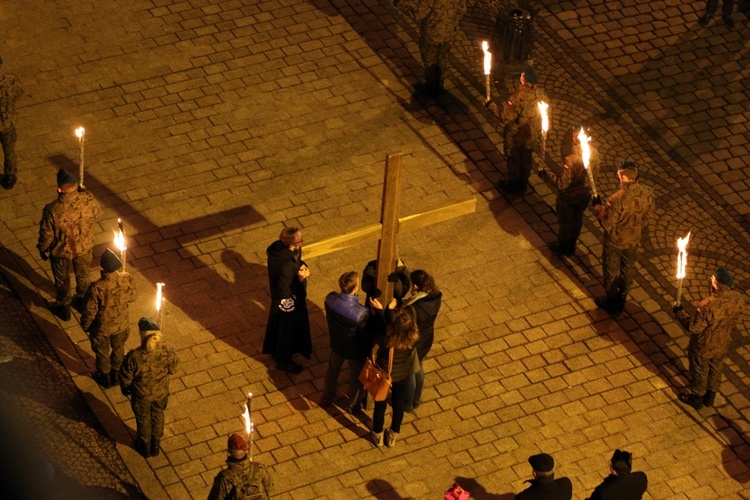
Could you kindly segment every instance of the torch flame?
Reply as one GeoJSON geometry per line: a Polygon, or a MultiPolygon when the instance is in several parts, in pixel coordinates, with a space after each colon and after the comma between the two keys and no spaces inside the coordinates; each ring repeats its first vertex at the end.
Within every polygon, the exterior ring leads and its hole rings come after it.
{"type": "Polygon", "coordinates": [[[489,44],[487,41],[483,41],[481,46],[484,53],[484,75],[491,75],[491,65],[492,55],[489,51],[489,44]]]}
{"type": "Polygon", "coordinates": [[[248,437],[253,433],[254,429],[250,414],[250,408],[249,403],[252,397],[252,393],[248,393],[248,397],[245,406],[245,410],[242,415],[243,421],[244,419],[246,433],[248,437]]]}
{"type": "Polygon", "coordinates": [[[84,127],[77,127],[79,128],[75,129],[75,134],[78,138],[82,138],[84,136],[85,132],[85,131],[84,127]]]}
{"type": "Polygon", "coordinates": [[[162,288],[163,288],[165,284],[163,283],[157,283],[156,286],[157,286],[156,303],[156,308],[157,312],[160,311],[162,305],[164,300],[163,297],[162,292],[162,288]]]}
{"type": "Polygon", "coordinates": [[[541,101],[537,104],[541,115],[542,125],[542,133],[546,134],[549,129],[549,119],[548,115],[547,110],[549,106],[545,101],[541,101]]]}
{"type": "Polygon", "coordinates": [[[679,280],[685,278],[686,273],[687,261],[687,246],[691,236],[691,232],[687,232],[689,233],[683,238],[678,238],[677,243],[678,251],[677,272],[676,276],[679,280]]]}
{"type": "Polygon", "coordinates": [[[588,169],[591,155],[590,146],[591,137],[586,135],[586,134],[582,126],[577,137],[578,137],[581,148],[581,152],[584,168],[588,169]]]}
{"type": "Polygon", "coordinates": [[[125,239],[122,229],[117,231],[113,231],[114,233],[114,245],[122,252],[126,250],[126,246],[125,239]]]}

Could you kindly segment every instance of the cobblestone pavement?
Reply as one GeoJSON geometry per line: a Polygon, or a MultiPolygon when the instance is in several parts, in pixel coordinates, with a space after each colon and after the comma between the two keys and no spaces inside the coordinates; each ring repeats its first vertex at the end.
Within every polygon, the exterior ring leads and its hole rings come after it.
{"type": "MultiPolygon", "coordinates": [[[[616,189],[615,162],[627,156],[641,164],[643,180],[657,191],[658,220],[645,237],[639,277],[624,314],[615,319],[596,309],[592,297],[600,293],[601,231],[588,215],[577,256],[562,261],[545,248],[555,237],[554,193],[533,175],[533,191],[523,198],[500,196],[493,186],[505,172],[496,123],[482,106],[479,41],[492,33],[492,2],[478,1],[464,19],[451,61],[446,94],[438,102],[413,100],[410,89],[421,73],[414,24],[384,0],[191,0],[77,1],[10,0],[3,16],[8,29],[1,49],[6,70],[18,74],[27,90],[18,121],[19,185],[0,195],[0,239],[13,256],[13,273],[29,288],[23,299],[110,435],[144,493],[153,498],[204,498],[223,461],[227,433],[241,430],[241,405],[247,392],[254,393],[255,458],[273,468],[279,498],[437,498],[456,478],[477,498],[510,498],[530,475],[526,457],[543,450],[556,456],[559,474],[572,478],[575,498],[584,498],[606,473],[612,449],[627,448],[635,454],[634,468],[648,472],[650,498],[747,498],[750,459],[748,315],[739,327],[716,408],[697,412],[675,401],[685,383],[687,334],[671,319],[676,238],[693,230],[685,299],[694,303],[705,293],[708,276],[718,264],[730,268],[741,291],[750,287],[748,201],[747,19],[736,13],[737,29],[697,26],[700,5],[675,1],[537,1],[535,63],[551,101],[552,123],[545,162],[556,167],[565,133],[585,122],[603,165],[596,183],[605,194],[616,189]],[[406,418],[397,447],[376,450],[367,439],[370,418],[317,408],[329,350],[321,303],[343,270],[361,270],[377,249],[371,244],[312,259],[309,300],[314,352],[301,375],[278,374],[260,352],[269,301],[264,252],[284,224],[301,226],[308,243],[378,221],[384,156],[404,151],[403,215],[423,211],[475,196],[477,213],[400,236],[400,254],[410,267],[431,270],[444,294],[421,407],[406,418]],[[106,209],[97,231],[97,255],[109,244],[117,216],[123,218],[129,238],[128,263],[141,293],[130,318],[153,314],[154,282],[166,282],[165,334],[184,362],[173,382],[162,456],[144,461],[128,448],[135,423],[127,400],[114,390],[104,393],[89,381],[94,359],[75,321],[60,325],[42,306],[52,292],[49,269],[34,250],[40,209],[54,197],[55,168],[77,168],[75,126],[86,126],[86,185],[106,209]]],[[[518,74],[506,66],[495,73],[496,96],[512,89],[518,74]]]]}
{"type": "Polygon", "coordinates": [[[46,498],[95,499],[143,498],[140,489],[107,435],[29,312],[5,279],[0,274],[0,314],[3,323],[0,336],[0,395],[4,405],[0,411],[2,448],[3,498],[46,498]]]}

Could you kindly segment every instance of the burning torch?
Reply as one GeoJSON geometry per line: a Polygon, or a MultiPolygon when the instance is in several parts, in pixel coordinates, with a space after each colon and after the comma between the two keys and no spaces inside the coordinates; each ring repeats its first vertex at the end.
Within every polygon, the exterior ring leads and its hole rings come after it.
{"type": "Polygon", "coordinates": [[[85,189],[84,182],[84,150],[85,130],[83,127],[79,127],[75,130],[75,134],[79,139],[79,187],[81,190],[85,189]]]}
{"type": "Polygon", "coordinates": [[[582,126],[578,136],[578,138],[581,150],[582,161],[587,174],[592,191],[592,195],[595,200],[598,196],[592,170],[590,167],[590,160],[591,154],[590,145],[591,137],[586,135],[586,134],[582,126]]]}
{"type": "Polygon", "coordinates": [[[481,46],[484,54],[483,67],[485,78],[486,98],[486,102],[489,102],[491,99],[490,95],[491,81],[491,77],[492,55],[489,51],[489,44],[487,41],[483,41],[481,46]]]}
{"type": "Polygon", "coordinates": [[[678,250],[677,265],[677,271],[676,276],[678,280],[676,295],[676,305],[681,306],[681,301],[683,281],[686,275],[687,257],[687,246],[692,232],[689,232],[684,238],[678,238],[677,243],[678,250]]]}
{"type": "Polygon", "coordinates": [[[126,253],[127,249],[126,246],[124,229],[122,219],[118,218],[117,221],[118,227],[118,231],[115,231],[114,244],[120,251],[120,258],[122,265],[122,270],[125,271],[126,267],[126,253]]]}
{"type": "Polygon", "coordinates": [[[156,304],[155,302],[157,313],[157,324],[160,330],[162,330],[163,316],[165,302],[166,300],[163,294],[162,288],[166,285],[163,283],[157,283],[156,304]]]}
{"type": "Polygon", "coordinates": [[[547,135],[549,128],[549,119],[547,111],[550,106],[545,101],[541,101],[537,103],[541,118],[541,123],[542,137],[540,153],[542,165],[544,164],[545,159],[546,145],[547,135]]]}
{"type": "Polygon", "coordinates": [[[254,434],[254,426],[252,421],[251,416],[252,393],[248,393],[246,400],[244,413],[242,414],[242,418],[244,421],[249,451],[249,457],[252,462],[253,456],[253,447],[252,443],[254,434]]]}

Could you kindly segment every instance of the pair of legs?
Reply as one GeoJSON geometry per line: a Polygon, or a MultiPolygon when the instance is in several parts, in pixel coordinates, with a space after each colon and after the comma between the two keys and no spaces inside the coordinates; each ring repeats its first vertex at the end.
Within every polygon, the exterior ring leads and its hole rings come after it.
{"type": "Polygon", "coordinates": [[[69,306],[72,300],[71,292],[71,272],[75,274],[76,282],[76,288],[75,295],[82,298],[88,289],[90,284],[90,268],[93,257],[91,250],[73,259],[50,257],[50,259],[56,292],[56,300],[55,305],[60,306],[69,306]]]}
{"type": "Polygon", "coordinates": [[[151,399],[141,398],[134,395],[131,398],[131,407],[135,416],[137,429],[136,434],[135,448],[143,457],[155,456],[159,454],[160,441],[163,435],[164,423],[164,411],[167,407],[168,395],[155,399],[151,399]]]}
{"type": "Polygon", "coordinates": [[[112,335],[102,335],[94,333],[90,336],[91,345],[92,349],[95,354],[96,370],[95,378],[98,383],[105,387],[112,387],[118,384],[119,376],[119,372],[124,356],[124,346],[129,336],[130,332],[129,328],[122,332],[112,335]]]}
{"type": "Polygon", "coordinates": [[[425,372],[423,366],[423,358],[419,358],[419,372],[410,375],[405,398],[405,411],[410,411],[419,406],[425,379],[425,372]]]}
{"type": "MultiPolygon", "coordinates": [[[[403,420],[407,389],[409,382],[409,377],[399,381],[394,381],[391,390],[392,417],[390,429],[395,433],[399,433],[401,425],[403,420]]],[[[373,433],[378,434],[383,432],[384,428],[385,414],[387,407],[387,401],[377,401],[374,406],[373,423],[373,433]]]]}
{"type": "Polygon", "coordinates": [[[700,355],[700,347],[696,344],[696,336],[692,336],[688,348],[689,374],[690,383],[689,391],[680,393],[678,397],[682,402],[691,406],[696,409],[701,409],[704,405],[709,407],[713,406],[716,394],[721,384],[724,355],[711,358],[700,355]]]}
{"type": "Polygon", "coordinates": [[[347,362],[350,376],[349,399],[348,405],[349,413],[354,413],[358,411],[362,402],[367,397],[367,393],[359,380],[359,375],[365,363],[365,359],[347,359],[332,350],[329,357],[329,363],[324,382],[324,388],[321,402],[321,406],[326,407],[330,405],[336,396],[336,392],[338,377],[345,360],[347,362]]]}
{"type": "Polygon", "coordinates": [[[581,197],[568,200],[562,195],[557,198],[556,204],[557,218],[559,226],[558,233],[558,247],[560,252],[566,254],[574,254],[577,242],[581,232],[583,215],[589,203],[590,196],[581,197]]]}
{"type": "Polygon", "coordinates": [[[16,163],[16,158],[15,145],[17,138],[16,128],[12,126],[4,130],[0,130],[0,144],[2,148],[4,156],[4,174],[0,182],[5,189],[11,189],[16,181],[16,174],[17,170],[16,163]]]}
{"type": "Polygon", "coordinates": [[[600,306],[604,307],[608,312],[621,312],[624,308],[625,301],[636,272],[636,264],[639,251],[639,245],[634,245],[624,249],[615,248],[605,240],[602,257],[603,269],[603,282],[606,293],[606,304],[600,306]]]}
{"type": "Polygon", "coordinates": [[[443,91],[444,87],[444,69],[446,66],[446,61],[451,45],[450,41],[436,42],[432,40],[423,33],[421,33],[420,40],[420,51],[425,73],[425,77],[424,92],[431,95],[436,95],[443,91]]]}
{"type": "Polygon", "coordinates": [[[526,191],[532,165],[532,150],[528,148],[526,143],[512,145],[506,152],[507,180],[500,183],[500,187],[505,190],[512,193],[522,194],[526,191]]]}

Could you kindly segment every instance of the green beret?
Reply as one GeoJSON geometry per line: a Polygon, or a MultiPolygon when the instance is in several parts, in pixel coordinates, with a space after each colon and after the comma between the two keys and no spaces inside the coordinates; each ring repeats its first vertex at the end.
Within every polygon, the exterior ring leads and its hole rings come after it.
{"type": "Polygon", "coordinates": [[[58,170],[57,177],[57,186],[61,186],[65,184],[75,184],[79,181],[75,176],[65,169],[62,168],[58,170]]]}
{"type": "Polygon", "coordinates": [[[719,267],[714,271],[714,276],[719,283],[729,287],[733,287],[734,285],[733,279],[730,273],[723,267],[719,267]]]}
{"type": "Polygon", "coordinates": [[[526,81],[531,84],[538,84],[539,80],[538,74],[533,67],[526,65],[522,72],[526,81]]]}

